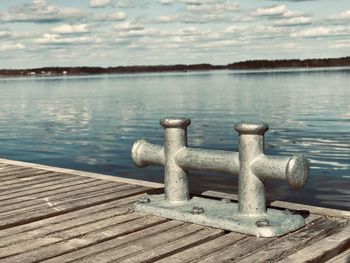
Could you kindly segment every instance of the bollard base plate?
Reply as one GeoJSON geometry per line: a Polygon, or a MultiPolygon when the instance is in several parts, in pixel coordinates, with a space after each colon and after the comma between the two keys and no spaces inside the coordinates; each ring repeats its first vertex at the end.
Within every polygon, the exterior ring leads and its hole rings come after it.
{"type": "Polygon", "coordinates": [[[181,202],[171,202],[165,201],[164,194],[159,195],[149,195],[142,200],[135,202],[134,207],[135,211],[176,220],[227,230],[260,237],[271,237],[282,236],[305,226],[305,219],[300,215],[274,209],[267,209],[266,213],[259,215],[243,215],[238,213],[238,203],[229,203],[210,199],[195,197],[187,201],[181,202]]]}

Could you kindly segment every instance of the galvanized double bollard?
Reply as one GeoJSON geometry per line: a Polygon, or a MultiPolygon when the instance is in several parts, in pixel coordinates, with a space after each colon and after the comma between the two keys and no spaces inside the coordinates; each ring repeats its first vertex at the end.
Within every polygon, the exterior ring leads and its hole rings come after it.
{"type": "Polygon", "coordinates": [[[144,167],[151,164],[164,166],[165,170],[164,187],[165,195],[151,195],[140,199],[135,205],[135,210],[163,217],[249,234],[264,237],[280,236],[300,228],[306,224],[302,216],[273,209],[266,209],[265,187],[264,183],[265,179],[273,179],[286,180],[294,188],[300,188],[306,183],[309,173],[308,161],[301,155],[297,155],[290,157],[269,156],[264,154],[264,134],[268,129],[268,125],[264,123],[255,123],[241,122],[235,125],[235,129],[239,134],[239,152],[200,149],[187,147],[187,127],[191,123],[190,119],[180,118],[171,119],[166,117],[159,122],[164,128],[164,146],[155,145],[143,140],[136,141],[132,148],[132,159],[137,166],[144,167]],[[212,171],[239,175],[238,205],[227,200],[219,201],[209,199],[194,197],[190,200],[188,182],[188,170],[212,171]]]}

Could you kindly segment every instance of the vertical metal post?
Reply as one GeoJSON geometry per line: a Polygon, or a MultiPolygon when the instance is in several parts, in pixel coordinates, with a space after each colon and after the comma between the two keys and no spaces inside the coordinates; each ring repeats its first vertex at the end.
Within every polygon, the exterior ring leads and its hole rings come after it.
{"type": "Polygon", "coordinates": [[[177,165],[175,158],[176,153],[182,148],[187,146],[187,126],[191,123],[190,119],[181,118],[173,119],[166,118],[159,121],[164,128],[164,135],[165,173],[164,183],[165,187],[165,200],[172,202],[178,202],[187,201],[189,198],[189,194],[188,177],[187,172],[177,165]]]}
{"type": "Polygon", "coordinates": [[[264,134],[268,129],[268,125],[265,123],[254,123],[240,122],[235,125],[235,129],[239,134],[239,154],[240,172],[239,177],[238,200],[238,211],[240,214],[251,215],[260,215],[266,212],[265,190],[264,181],[255,175],[252,169],[251,165],[256,158],[263,154],[264,150],[264,134]]]}

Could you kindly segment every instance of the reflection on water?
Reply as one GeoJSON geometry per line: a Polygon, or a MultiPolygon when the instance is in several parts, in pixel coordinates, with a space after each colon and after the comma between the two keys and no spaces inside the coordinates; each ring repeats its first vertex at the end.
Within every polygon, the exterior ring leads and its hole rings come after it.
{"type": "MultiPolygon", "coordinates": [[[[155,143],[162,144],[163,129],[158,125],[158,120],[165,116],[184,116],[193,119],[189,131],[189,146],[231,150],[237,151],[238,136],[233,129],[234,122],[242,120],[262,120],[270,123],[270,130],[267,134],[266,146],[268,154],[287,155],[303,153],[312,161],[312,171],[309,183],[302,191],[298,192],[290,189],[286,183],[276,182],[269,182],[267,186],[270,198],[346,209],[350,209],[350,90],[348,86],[350,79],[350,69],[342,69],[325,70],[257,71],[231,71],[124,75],[50,78],[0,79],[0,156],[6,158],[97,172],[152,181],[163,181],[162,168],[150,167],[141,170],[133,165],[130,158],[130,147],[136,139],[144,137],[155,143]]],[[[218,188],[224,191],[236,192],[237,178],[218,175],[198,174],[191,176],[191,184],[201,184],[209,188],[218,188]]]]}

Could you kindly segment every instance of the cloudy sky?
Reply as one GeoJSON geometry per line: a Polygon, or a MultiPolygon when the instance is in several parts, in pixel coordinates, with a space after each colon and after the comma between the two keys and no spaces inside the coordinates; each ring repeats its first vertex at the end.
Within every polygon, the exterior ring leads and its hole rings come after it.
{"type": "Polygon", "coordinates": [[[180,63],[187,64],[200,63],[225,64],[241,60],[254,59],[311,58],[350,56],[350,0],[188,0],[48,0],[12,0],[0,2],[0,68],[22,68],[46,66],[105,66],[171,64],[180,63]]]}

